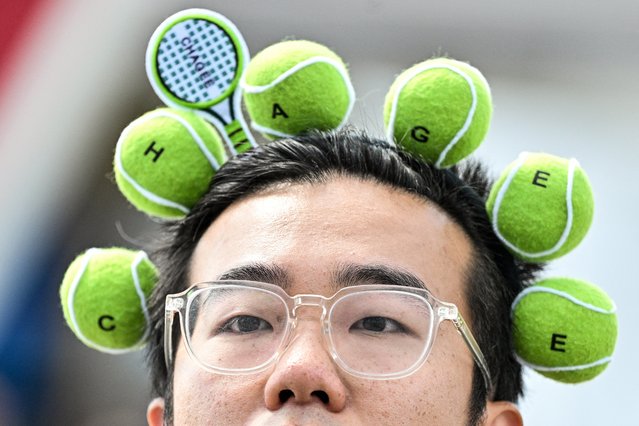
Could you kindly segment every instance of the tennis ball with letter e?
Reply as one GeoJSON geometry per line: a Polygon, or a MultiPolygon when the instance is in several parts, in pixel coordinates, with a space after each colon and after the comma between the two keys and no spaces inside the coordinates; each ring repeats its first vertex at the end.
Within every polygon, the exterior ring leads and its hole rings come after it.
{"type": "Polygon", "coordinates": [[[102,249],[92,248],[79,256],[71,263],[66,272],[60,290],[60,295],[64,316],[70,328],[79,339],[89,347],[108,353],[122,353],[137,349],[143,345],[147,336],[148,320],[146,301],[157,279],[156,269],[144,252],[118,248],[110,248],[102,249]]]}
{"type": "Polygon", "coordinates": [[[227,159],[223,142],[213,127],[195,113],[167,108],[160,108],[143,115],[128,125],[123,131],[116,145],[114,161],[114,169],[117,185],[125,197],[138,209],[152,216],[171,219],[184,217],[205,192],[217,170],[227,159]]]}
{"type": "Polygon", "coordinates": [[[519,361],[543,375],[558,381],[568,383],[578,383],[592,379],[603,371],[609,363],[614,350],[617,336],[617,321],[615,304],[603,290],[593,284],[580,280],[568,278],[553,278],[543,280],[521,292],[514,301],[512,307],[514,345],[519,361]]]}
{"type": "Polygon", "coordinates": [[[466,63],[446,58],[436,58],[419,63],[401,73],[392,84],[385,98],[384,113],[384,123],[388,139],[393,140],[407,151],[418,155],[438,167],[445,168],[453,165],[472,153],[482,142],[489,128],[492,115],[492,101],[490,89],[486,80],[480,71],[466,63]]]}
{"type": "Polygon", "coordinates": [[[487,210],[496,234],[515,256],[530,262],[543,262],[557,258],[573,250],[584,238],[592,222],[594,206],[593,194],[587,175],[575,159],[567,159],[543,153],[524,153],[506,168],[491,189],[487,202],[487,210]]]}
{"type": "Polygon", "coordinates": [[[252,121],[251,126],[269,139],[294,136],[310,129],[328,130],[340,128],[345,124],[352,109],[355,99],[354,91],[345,65],[339,56],[323,45],[309,41],[298,40],[281,42],[268,47],[257,54],[248,65],[240,83],[242,88],[245,104],[252,121]]]}

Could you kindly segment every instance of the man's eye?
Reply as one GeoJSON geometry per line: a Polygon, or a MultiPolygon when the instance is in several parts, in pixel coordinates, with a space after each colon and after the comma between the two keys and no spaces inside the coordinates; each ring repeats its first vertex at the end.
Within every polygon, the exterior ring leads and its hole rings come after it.
{"type": "Polygon", "coordinates": [[[220,332],[245,334],[243,333],[250,333],[258,331],[272,330],[272,326],[266,321],[258,317],[246,315],[238,316],[232,318],[228,321],[220,328],[220,332]]]}
{"type": "Polygon", "coordinates": [[[361,319],[353,324],[350,329],[352,330],[360,330],[377,333],[396,333],[405,331],[404,327],[396,321],[389,318],[377,316],[372,316],[361,319]]]}

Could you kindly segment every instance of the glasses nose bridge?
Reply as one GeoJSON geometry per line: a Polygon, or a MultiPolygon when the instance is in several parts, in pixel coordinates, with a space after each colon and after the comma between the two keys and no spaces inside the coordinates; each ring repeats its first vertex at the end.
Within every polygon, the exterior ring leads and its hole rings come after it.
{"type": "Polygon", "coordinates": [[[292,311],[294,318],[296,315],[297,309],[303,307],[315,307],[321,309],[321,313],[320,318],[324,318],[326,313],[326,303],[328,299],[324,297],[319,295],[307,294],[301,294],[292,297],[293,303],[292,311]]]}

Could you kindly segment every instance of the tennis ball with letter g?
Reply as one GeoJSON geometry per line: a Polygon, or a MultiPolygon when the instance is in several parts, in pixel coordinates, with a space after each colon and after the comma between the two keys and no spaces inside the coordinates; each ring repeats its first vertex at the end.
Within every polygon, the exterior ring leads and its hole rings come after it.
{"type": "Polygon", "coordinates": [[[554,278],[543,280],[521,292],[514,301],[512,307],[514,346],[520,362],[545,376],[561,382],[570,383],[578,383],[592,379],[602,372],[610,362],[617,338],[617,321],[615,304],[603,290],[593,284],[580,280],[568,278],[554,278]]]}
{"type": "Polygon", "coordinates": [[[145,253],[121,248],[92,248],[79,256],[71,263],[66,272],[60,290],[60,295],[64,316],[68,325],[77,337],[88,346],[99,351],[116,354],[134,350],[144,345],[148,327],[148,316],[146,301],[157,280],[157,272],[145,253]]]}
{"type": "Polygon", "coordinates": [[[392,84],[386,96],[384,107],[384,123],[388,139],[393,140],[407,151],[420,156],[437,167],[444,168],[451,166],[472,153],[482,142],[489,128],[492,115],[492,101],[490,89],[486,80],[480,71],[466,63],[446,58],[434,58],[415,65],[400,74],[392,84]]]}
{"type": "Polygon", "coordinates": [[[588,177],[575,159],[567,159],[543,153],[524,153],[506,168],[491,189],[487,202],[487,211],[496,234],[515,256],[530,262],[542,262],[554,259],[566,254],[572,250],[582,241],[591,225],[593,217],[594,203],[592,191],[588,177]]]}
{"type": "Polygon", "coordinates": [[[310,41],[297,40],[281,42],[268,47],[257,54],[247,66],[245,73],[240,81],[247,110],[252,120],[251,126],[269,139],[294,136],[310,129],[327,130],[340,128],[345,124],[352,109],[355,99],[354,91],[345,65],[339,56],[323,45],[310,41]]]}
{"type": "Polygon", "coordinates": [[[222,140],[214,128],[195,113],[167,108],[160,108],[143,115],[128,125],[122,133],[117,143],[114,160],[114,169],[117,185],[125,197],[138,209],[152,216],[171,219],[184,217],[206,191],[213,176],[227,158],[222,140]]]}

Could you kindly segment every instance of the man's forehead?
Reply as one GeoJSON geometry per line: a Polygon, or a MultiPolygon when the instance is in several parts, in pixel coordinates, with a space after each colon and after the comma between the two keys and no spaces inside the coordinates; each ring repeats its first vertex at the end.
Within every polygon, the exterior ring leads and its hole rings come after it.
{"type": "Polygon", "coordinates": [[[334,277],[336,272],[330,268],[340,264],[385,265],[399,271],[408,271],[430,286],[431,279],[460,281],[465,272],[471,253],[469,240],[459,226],[431,202],[406,192],[370,181],[341,176],[318,183],[281,186],[246,197],[229,206],[205,232],[196,249],[191,264],[192,279],[198,281],[215,279],[229,270],[243,265],[256,264],[277,265],[293,276],[304,274],[322,274],[325,279],[334,277]]]}

